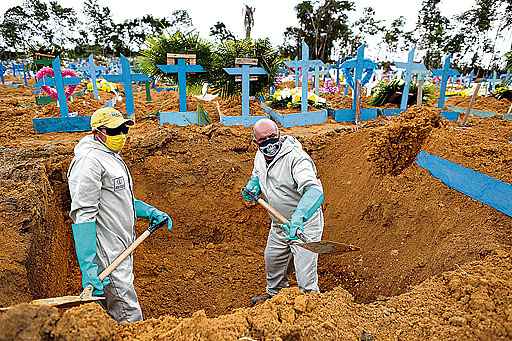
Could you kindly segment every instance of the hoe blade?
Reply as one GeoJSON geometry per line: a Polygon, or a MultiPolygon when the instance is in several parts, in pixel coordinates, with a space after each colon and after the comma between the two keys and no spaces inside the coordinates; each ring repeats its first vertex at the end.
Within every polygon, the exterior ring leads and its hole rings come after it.
{"type": "Polygon", "coordinates": [[[59,307],[70,307],[86,303],[103,300],[106,297],[98,297],[92,296],[88,297],[74,296],[61,296],[63,297],[58,297],[43,299],[34,300],[29,303],[39,305],[49,305],[59,307]]]}
{"type": "Polygon", "coordinates": [[[298,245],[310,251],[320,254],[339,254],[347,252],[356,251],[360,250],[360,248],[353,245],[345,244],[337,242],[324,240],[317,242],[310,242],[298,245]]]}

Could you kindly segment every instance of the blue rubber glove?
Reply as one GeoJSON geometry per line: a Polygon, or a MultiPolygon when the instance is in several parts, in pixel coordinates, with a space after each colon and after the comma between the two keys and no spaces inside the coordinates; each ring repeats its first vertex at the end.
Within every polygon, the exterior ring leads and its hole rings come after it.
{"type": "Polygon", "coordinates": [[[283,228],[288,234],[288,240],[297,240],[297,230],[304,232],[304,226],[305,222],[309,220],[321,206],[324,200],[324,195],[319,189],[314,187],[309,187],[306,191],[299,202],[294,212],[291,217],[289,225],[285,225],[283,228]]]}
{"type": "Polygon", "coordinates": [[[261,193],[261,190],[258,177],[256,176],[251,176],[251,177],[246,185],[244,189],[242,189],[242,197],[244,201],[249,202],[254,202],[254,200],[251,196],[244,192],[246,191],[251,192],[255,197],[259,197],[261,193]]]}
{"type": "Polygon", "coordinates": [[[158,225],[167,219],[167,227],[170,232],[173,226],[173,221],[169,215],[142,201],[134,198],[135,211],[137,218],[145,218],[149,220],[149,225],[152,226],[158,225]]]}
{"type": "Polygon", "coordinates": [[[89,285],[93,285],[93,296],[102,296],[104,287],[110,284],[109,277],[105,278],[102,283],[98,277],[98,266],[94,261],[96,254],[96,222],[85,222],[85,223],[72,224],[73,237],[74,237],[76,253],[82,276],[82,287],[84,288],[89,285]]]}

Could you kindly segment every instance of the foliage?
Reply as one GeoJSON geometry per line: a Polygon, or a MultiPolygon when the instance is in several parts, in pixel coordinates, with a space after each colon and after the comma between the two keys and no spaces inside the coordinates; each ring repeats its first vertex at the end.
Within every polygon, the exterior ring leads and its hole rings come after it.
{"type": "Polygon", "coordinates": [[[406,32],[404,28],[406,23],[406,17],[400,16],[393,20],[389,26],[384,28],[383,42],[387,47],[388,51],[392,52],[396,52],[399,50],[403,50],[407,49],[410,41],[412,41],[412,32],[406,32]]]}
{"type": "Polygon", "coordinates": [[[509,71],[507,72],[512,72],[512,51],[509,51],[509,52],[505,54],[505,70],[509,71]]]}
{"type": "MultiPolygon", "coordinates": [[[[286,88],[282,89],[278,89],[272,96],[270,96],[267,102],[271,107],[276,109],[289,108],[300,108],[301,106],[302,91],[301,88],[286,88]]],[[[308,105],[321,109],[326,108],[326,99],[319,96],[312,92],[308,92],[308,105]]]]}
{"type": "MultiPolygon", "coordinates": [[[[176,76],[163,73],[156,65],[167,65],[167,53],[179,53],[196,54],[197,63],[203,66],[207,70],[211,69],[213,64],[212,45],[204,39],[200,38],[198,33],[193,32],[187,33],[177,32],[173,34],[164,34],[159,36],[151,37],[146,40],[146,44],[147,48],[141,51],[137,61],[140,70],[151,77],[158,79],[162,78],[167,79],[176,80],[176,76]]],[[[187,75],[187,82],[192,84],[201,82],[205,80],[205,75],[201,73],[187,75]]]]}
{"type": "Polygon", "coordinates": [[[228,40],[236,40],[236,39],[233,33],[226,26],[223,22],[217,22],[217,23],[213,25],[210,29],[210,36],[214,37],[217,41],[222,42],[228,40]]]}
{"type": "MultiPolygon", "coordinates": [[[[400,79],[394,79],[390,81],[380,81],[379,83],[372,92],[372,96],[369,101],[369,104],[373,106],[382,106],[387,103],[397,104],[401,104],[401,99],[405,84],[404,80],[400,79]]],[[[426,83],[423,85],[422,96],[422,100],[424,103],[434,98],[435,86],[430,83],[426,83]]],[[[408,105],[415,104],[417,99],[416,94],[418,89],[415,83],[411,82],[409,92],[408,105]]]]}
{"type": "Polygon", "coordinates": [[[418,47],[427,51],[424,59],[424,63],[427,68],[433,69],[441,66],[441,58],[444,51],[445,41],[447,38],[447,32],[449,28],[449,19],[442,15],[439,9],[439,4],[441,0],[423,0],[421,8],[419,12],[416,28],[419,35],[418,38],[418,47]]]}
{"type": "Polygon", "coordinates": [[[313,0],[300,2],[295,8],[299,25],[298,27],[287,27],[285,31],[285,43],[281,51],[288,57],[298,55],[298,48],[303,40],[309,45],[313,59],[319,59],[326,60],[330,59],[331,52],[333,48],[333,42],[338,40],[346,42],[350,38],[351,31],[348,25],[348,12],[354,10],[354,4],[352,1],[340,0],[313,0]]]}
{"type": "Polygon", "coordinates": [[[498,85],[497,85],[493,94],[493,96],[499,100],[503,99],[507,99],[512,101],[512,90],[508,85],[504,84],[500,84],[498,85]]]}
{"type": "Polygon", "coordinates": [[[235,95],[241,93],[241,82],[236,82],[234,77],[226,73],[223,68],[230,67],[234,67],[236,58],[257,58],[260,66],[264,68],[269,76],[260,76],[257,81],[251,82],[251,93],[254,94],[264,93],[275,80],[279,67],[283,61],[278,51],[273,48],[269,39],[247,40],[227,40],[222,42],[215,47],[213,55],[211,68],[208,68],[208,80],[214,92],[219,93],[221,97],[226,97],[235,95]]]}

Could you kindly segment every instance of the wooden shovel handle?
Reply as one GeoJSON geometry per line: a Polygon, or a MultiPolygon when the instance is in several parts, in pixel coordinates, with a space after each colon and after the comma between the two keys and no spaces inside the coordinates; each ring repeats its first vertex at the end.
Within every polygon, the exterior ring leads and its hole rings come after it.
{"type": "Polygon", "coordinates": [[[256,201],[268,211],[282,224],[289,224],[289,221],[279,212],[271,206],[264,200],[261,198],[260,198],[256,201]]]}

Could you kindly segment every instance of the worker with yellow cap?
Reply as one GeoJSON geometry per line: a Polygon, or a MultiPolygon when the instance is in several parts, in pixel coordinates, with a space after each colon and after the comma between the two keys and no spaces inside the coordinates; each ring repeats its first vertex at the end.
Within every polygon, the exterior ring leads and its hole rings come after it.
{"type": "Polygon", "coordinates": [[[121,113],[113,108],[100,108],[91,117],[92,134],[81,139],[74,149],[74,156],[68,171],[68,183],[71,196],[70,216],[74,223],[72,227],[77,257],[82,275],[82,287],[92,285],[96,296],[104,295],[106,299],[104,305],[109,314],[118,322],[132,322],[142,320],[143,316],[133,284],[133,258],[129,255],[102,283],[97,276],[104,269],[131,244],[135,241],[135,218],[146,218],[152,226],[166,221],[169,232],[172,228],[172,220],[168,215],[134,197],[132,178],[125,163],[119,154],[125,143],[129,128],[135,124],[133,120],[125,119],[121,113]]]}

